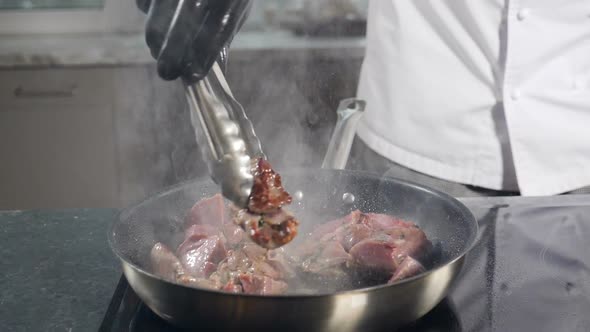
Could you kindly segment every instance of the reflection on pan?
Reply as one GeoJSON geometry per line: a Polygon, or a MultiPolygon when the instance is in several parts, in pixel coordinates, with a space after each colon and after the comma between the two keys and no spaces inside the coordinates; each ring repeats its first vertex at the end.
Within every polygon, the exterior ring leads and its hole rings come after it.
{"type": "MultiPolygon", "coordinates": [[[[184,331],[171,325],[152,312],[138,297],[129,286],[125,278],[122,276],[110,306],[100,329],[101,332],[150,332],[154,331],[163,332],[169,332],[184,331]]],[[[443,299],[434,309],[417,321],[410,324],[398,330],[397,332],[439,332],[462,332],[463,328],[460,322],[459,314],[452,302],[447,299],[443,299]]],[[[199,331],[208,331],[213,328],[203,325],[199,331]]],[[[385,332],[394,332],[392,331],[382,331],[385,332]]]]}

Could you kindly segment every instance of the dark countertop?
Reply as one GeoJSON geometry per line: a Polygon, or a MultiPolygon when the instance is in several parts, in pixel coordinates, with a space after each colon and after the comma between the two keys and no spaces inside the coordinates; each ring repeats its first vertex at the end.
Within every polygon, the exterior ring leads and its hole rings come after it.
{"type": "Polygon", "coordinates": [[[111,209],[78,209],[63,211],[12,211],[0,212],[0,246],[1,250],[0,269],[0,331],[96,331],[104,315],[111,297],[121,274],[121,270],[107,243],[107,228],[118,212],[111,209]]]}
{"type": "MultiPolygon", "coordinates": [[[[483,239],[494,239],[490,242],[483,241],[469,255],[465,271],[449,297],[458,310],[463,331],[517,331],[588,331],[590,326],[590,258],[587,254],[590,250],[590,195],[542,198],[471,198],[463,200],[479,220],[483,239]]],[[[112,209],[78,209],[63,211],[0,211],[0,238],[2,259],[0,259],[0,331],[96,331],[100,325],[121,274],[120,267],[107,242],[107,228],[118,212],[112,209]]]]}

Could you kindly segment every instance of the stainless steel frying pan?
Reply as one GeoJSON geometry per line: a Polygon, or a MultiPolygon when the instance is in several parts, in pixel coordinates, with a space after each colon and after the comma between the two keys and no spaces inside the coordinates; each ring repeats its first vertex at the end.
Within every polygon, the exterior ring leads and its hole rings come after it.
{"type": "MultiPolygon", "coordinates": [[[[199,330],[242,331],[264,330],[281,331],[357,331],[391,330],[420,318],[436,306],[445,296],[448,289],[461,270],[465,255],[474,244],[477,232],[477,221],[464,205],[449,195],[420,185],[392,178],[385,178],[364,172],[327,169],[302,169],[285,171],[280,170],[287,190],[292,193],[299,191],[303,193],[302,200],[290,206],[300,217],[302,235],[319,224],[347,214],[356,209],[366,212],[384,213],[413,221],[421,227],[432,241],[439,244],[440,256],[437,262],[424,273],[397,283],[333,293],[321,292],[311,295],[263,296],[225,293],[218,291],[188,287],[165,280],[149,272],[149,253],[155,242],[162,242],[174,248],[183,238],[183,221],[186,211],[197,201],[219,192],[219,187],[211,181],[193,181],[179,185],[122,212],[109,231],[109,241],[115,254],[120,258],[126,278],[135,292],[156,314],[175,325],[199,330]]],[[[338,149],[331,145],[331,153],[338,149]]],[[[326,166],[335,164],[327,161],[326,166]]]]}

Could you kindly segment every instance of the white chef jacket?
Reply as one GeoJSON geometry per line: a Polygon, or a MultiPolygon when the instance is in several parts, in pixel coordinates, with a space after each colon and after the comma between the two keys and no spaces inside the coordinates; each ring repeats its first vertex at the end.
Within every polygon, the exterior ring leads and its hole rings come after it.
{"type": "Polygon", "coordinates": [[[590,185],[590,0],[374,0],[369,3],[366,53],[359,82],[358,97],[367,101],[367,110],[359,125],[358,135],[369,147],[394,162],[423,173],[446,180],[498,190],[520,190],[522,196],[557,194],[590,185]]]}

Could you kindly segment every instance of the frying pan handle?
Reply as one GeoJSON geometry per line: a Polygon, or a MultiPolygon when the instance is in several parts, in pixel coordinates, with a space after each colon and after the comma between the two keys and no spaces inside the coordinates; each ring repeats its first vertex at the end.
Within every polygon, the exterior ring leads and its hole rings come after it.
{"type": "Polygon", "coordinates": [[[337,110],[337,122],[331,137],[325,157],[321,168],[332,169],[345,169],[352,144],[356,131],[356,126],[365,109],[366,101],[354,98],[342,99],[337,110]]]}

